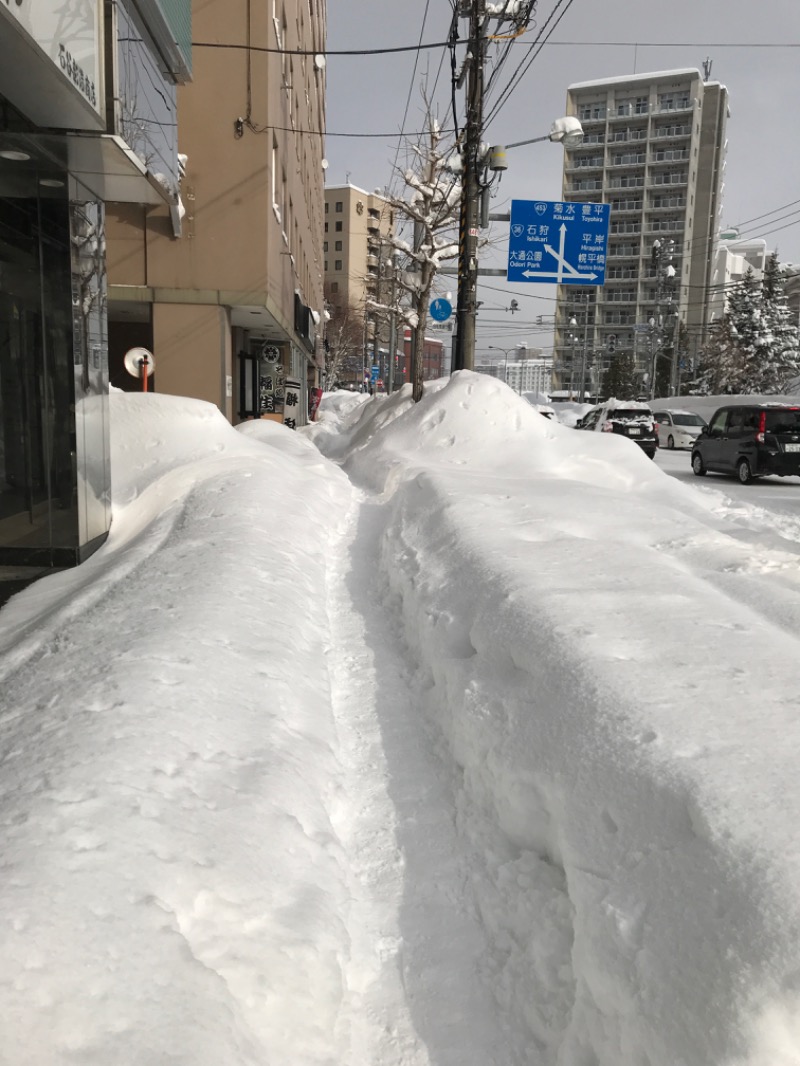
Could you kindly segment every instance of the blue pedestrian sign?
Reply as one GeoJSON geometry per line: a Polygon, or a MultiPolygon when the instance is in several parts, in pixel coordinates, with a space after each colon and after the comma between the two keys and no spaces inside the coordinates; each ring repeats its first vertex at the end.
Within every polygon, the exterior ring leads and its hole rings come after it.
{"type": "Polygon", "coordinates": [[[437,298],[432,301],[430,305],[430,314],[432,319],[437,322],[445,322],[452,316],[452,305],[447,299],[441,298],[437,298]]]}
{"type": "Polygon", "coordinates": [[[370,369],[370,379],[373,386],[377,381],[379,377],[380,369],[379,365],[373,364],[370,369]]]}
{"type": "Polygon", "coordinates": [[[610,204],[514,200],[511,207],[507,277],[508,282],[537,282],[551,284],[594,286],[604,284],[609,228],[610,204]]]}

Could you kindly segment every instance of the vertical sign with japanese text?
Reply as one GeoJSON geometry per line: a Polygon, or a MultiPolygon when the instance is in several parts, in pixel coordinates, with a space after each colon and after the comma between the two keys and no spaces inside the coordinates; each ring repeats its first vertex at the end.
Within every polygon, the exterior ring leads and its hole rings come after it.
{"type": "Polygon", "coordinates": [[[300,381],[295,379],[286,379],[285,383],[284,398],[284,413],[283,422],[289,429],[296,429],[298,424],[298,416],[300,409],[302,385],[300,381]]]}

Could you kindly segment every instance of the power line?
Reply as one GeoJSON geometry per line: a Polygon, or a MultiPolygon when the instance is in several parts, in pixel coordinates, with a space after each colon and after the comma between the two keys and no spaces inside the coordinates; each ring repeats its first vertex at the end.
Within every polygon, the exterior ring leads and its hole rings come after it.
{"type": "MultiPolygon", "coordinates": [[[[192,42],[192,48],[240,50],[253,52],[275,54],[289,57],[294,56],[368,56],[412,52],[449,47],[450,41],[425,43],[421,42],[414,45],[367,49],[320,50],[289,49],[233,43],[192,42]]],[[[459,39],[456,44],[468,42],[459,39]]]]}
{"type": "MultiPolygon", "coordinates": [[[[313,50],[274,48],[244,44],[209,42],[192,42],[192,48],[240,50],[289,56],[366,56],[392,54],[449,47],[452,41],[441,41],[383,48],[363,49],[321,49],[313,50]]],[[[800,42],[664,42],[577,40],[564,40],[554,41],[546,40],[541,46],[554,47],[587,47],[600,48],[619,47],[660,48],[745,49],[749,50],[768,49],[800,49],[800,42]]],[[[454,44],[466,44],[469,40],[459,38],[454,44]]]]}
{"type": "Polygon", "coordinates": [[[499,111],[505,103],[513,90],[517,87],[543,48],[573,4],[574,0],[567,0],[566,5],[559,13],[559,9],[566,1],[558,0],[529,51],[530,58],[522,60],[488,115],[485,120],[487,124],[499,111]],[[549,31],[547,27],[555,17],[555,21],[549,31]],[[547,31],[546,36],[541,36],[547,31]]]}
{"type": "MultiPolygon", "coordinates": [[[[370,133],[301,129],[290,127],[283,127],[267,124],[263,128],[281,132],[327,137],[358,138],[396,138],[400,139],[425,136],[428,131],[417,131],[412,133],[407,131],[375,132],[370,133]]],[[[442,128],[440,132],[444,134],[454,133],[453,128],[442,128]]]]}

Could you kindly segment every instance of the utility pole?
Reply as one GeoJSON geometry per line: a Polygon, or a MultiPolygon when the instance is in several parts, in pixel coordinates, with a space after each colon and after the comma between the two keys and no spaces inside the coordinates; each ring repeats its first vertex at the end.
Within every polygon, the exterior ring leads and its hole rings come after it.
{"type": "MultiPolygon", "coordinates": [[[[380,347],[381,318],[377,313],[375,316],[375,329],[373,337],[373,343],[372,366],[378,365],[379,369],[379,377],[383,378],[383,371],[380,347]]],[[[381,236],[378,240],[377,254],[378,262],[376,288],[375,298],[377,303],[381,304],[381,291],[383,260],[383,241],[381,236]]],[[[374,389],[377,394],[377,382],[374,389]]]]}
{"type": "Polygon", "coordinates": [[[396,310],[397,292],[397,265],[395,256],[392,252],[389,258],[391,273],[391,290],[389,324],[389,361],[387,379],[387,393],[391,396],[394,386],[394,376],[397,340],[397,314],[396,310]]]}
{"type": "Polygon", "coordinates": [[[481,194],[479,178],[483,118],[486,0],[472,0],[470,15],[467,99],[462,190],[460,209],[458,276],[458,289],[456,323],[457,332],[453,364],[453,370],[474,369],[478,266],[478,242],[481,194]]]}
{"type": "Polygon", "coordinates": [[[579,402],[583,403],[585,399],[585,382],[588,357],[588,340],[589,294],[588,290],[583,295],[584,326],[579,389],[580,389],[579,402]]]}
{"type": "Polygon", "coordinates": [[[666,281],[671,283],[676,274],[672,262],[674,251],[674,239],[669,239],[663,244],[658,238],[653,244],[651,259],[656,274],[655,315],[651,322],[651,376],[649,393],[651,401],[656,396],[658,359],[663,345],[663,323],[661,307],[666,295],[668,304],[672,305],[672,296],[671,287],[665,287],[666,281]]]}
{"type": "Polygon", "coordinates": [[[672,354],[670,380],[670,396],[678,396],[680,380],[679,368],[680,328],[681,323],[679,314],[676,310],[675,316],[672,343],[672,354]]]}

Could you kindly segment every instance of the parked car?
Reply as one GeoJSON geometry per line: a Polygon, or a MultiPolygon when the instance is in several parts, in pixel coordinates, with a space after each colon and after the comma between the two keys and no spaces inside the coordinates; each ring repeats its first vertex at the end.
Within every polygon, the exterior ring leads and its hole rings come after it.
{"type": "Polygon", "coordinates": [[[789,476],[800,475],[800,405],[769,404],[724,406],[715,412],[708,425],[693,444],[691,459],[693,472],[697,476],[704,476],[708,471],[735,475],[744,485],[756,477],[767,475],[789,476]]]}
{"type": "Polygon", "coordinates": [[[647,404],[636,401],[620,401],[611,399],[588,411],[576,427],[583,430],[615,433],[626,437],[637,443],[650,458],[654,457],[659,444],[653,413],[647,404]]]}
{"type": "Polygon", "coordinates": [[[656,420],[660,446],[670,449],[681,448],[691,448],[694,441],[707,423],[698,413],[679,410],[661,410],[653,413],[656,420]]]}

